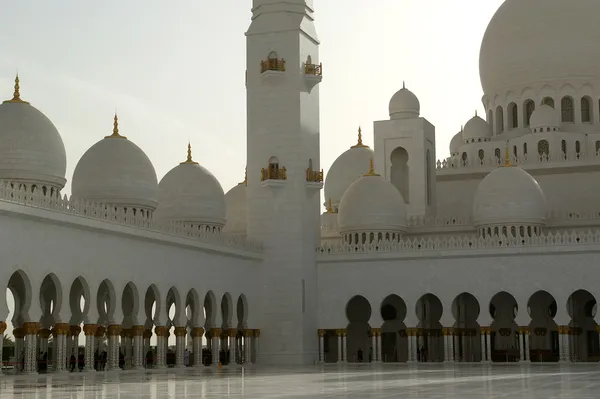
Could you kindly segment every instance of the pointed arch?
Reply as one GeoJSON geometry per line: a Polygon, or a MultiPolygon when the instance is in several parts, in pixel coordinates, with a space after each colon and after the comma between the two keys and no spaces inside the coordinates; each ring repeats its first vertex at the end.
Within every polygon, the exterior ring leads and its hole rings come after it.
{"type": "Polygon", "coordinates": [[[122,293],[121,300],[121,305],[124,317],[122,324],[124,326],[130,327],[134,325],[139,325],[138,315],[139,313],[139,294],[138,290],[136,286],[133,282],[129,281],[125,286],[122,293]]]}
{"type": "Polygon", "coordinates": [[[200,301],[199,295],[196,290],[192,288],[188,292],[186,296],[186,304],[185,302],[186,310],[186,316],[188,320],[189,327],[203,327],[203,325],[199,325],[199,318],[201,310],[200,301]]]}
{"type": "Polygon", "coordinates": [[[19,269],[14,272],[9,279],[7,287],[12,293],[15,303],[13,318],[13,325],[19,325],[26,321],[29,321],[29,311],[31,304],[32,292],[30,279],[24,271],[19,269]]]}
{"type": "Polygon", "coordinates": [[[221,304],[222,327],[223,331],[232,327],[233,308],[233,304],[230,293],[226,292],[221,299],[221,304]]]}
{"type": "Polygon", "coordinates": [[[181,298],[180,294],[178,290],[175,286],[172,286],[167,293],[166,302],[167,316],[170,322],[170,326],[179,326],[182,321],[182,309],[181,298]],[[173,312],[170,310],[174,306],[173,312]]]}
{"type": "Polygon", "coordinates": [[[113,283],[108,279],[104,279],[99,286],[97,294],[97,307],[99,315],[100,323],[105,325],[114,324],[120,324],[120,320],[118,323],[114,319],[114,314],[116,307],[116,295],[113,283]]]}
{"type": "Polygon", "coordinates": [[[248,310],[248,305],[246,297],[244,294],[240,294],[237,301],[236,311],[237,317],[237,328],[240,330],[247,328],[248,310]]]}
{"type": "Polygon", "coordinates": [[[63,290],[59,278],[53,273],[46,275],[41,284],[39,294],[40,307],[42,310],[42,325],[47,328],[49,328],[55,324],[56,320],[55,316],[59,315],[62,307],[63,295],[63,290]]]}
{"type": "Polygon", "coordinates": [[[160,312],[160,308],[161,298],[160,292],[155,284],[152,284],[147,288],[145,296],[144,307],[146,319],[145,325],[147,329],[153,328],[151,327],[157,323],[155,323],[157,316],[161,316],[156,312],[160,312]]]}
{"type": "Polygon", "coordinates": [[[211,291],[208,291],[204,299],[205,323],[205,330],[207,331],[212,328],[215,328],[217,307],[217,302],[215,294],[211,291]]]}

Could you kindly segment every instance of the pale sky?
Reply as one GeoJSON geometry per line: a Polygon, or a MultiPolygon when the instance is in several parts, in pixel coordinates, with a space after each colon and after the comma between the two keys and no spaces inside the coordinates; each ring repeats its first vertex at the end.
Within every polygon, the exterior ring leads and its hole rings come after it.
{"type": "MultiPolygon", "coordinates": [[[[112,132],[113,112],[118,109],[121,133],[141,147],[153,162],[159,179],[185,158],[187,142],[191,140],[195,160],[210,170],[220,180],[225,192],[243,179],[246,157],[245,36],[250,20],[251,0],[220,0],[216,1],[180,0],[171,2],[154,0],[105,0],[98,2],[75,0],[23,0],[2,2],[0,16],[0,99],[12,98],[15,71],[19,70],[22,97],[43,112],[54,122],[62,136],[67,152],[67,186],[64,193],[70,193],[70,180],[77,161],[90,146],[112,132]]],[[[336,157],[355,143],[358,125],[362,126],[365,143],[372,146],[373,121],[388,119],[388,101],[404,82],[421,100],[421,115],[436,126],[437,157],[447,157],[449,140],[477,110],[484,116],[478,68],[480,44],[488,22],[503,0],[314,0],[317,31],[321,40],[320,59],[325,70],[321,86],[321,165],[326,172],[336,157]]]]}

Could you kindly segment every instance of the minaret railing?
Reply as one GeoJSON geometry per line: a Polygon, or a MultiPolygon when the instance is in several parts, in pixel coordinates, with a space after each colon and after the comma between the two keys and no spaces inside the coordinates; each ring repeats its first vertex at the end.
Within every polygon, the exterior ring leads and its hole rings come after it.
{"type": "Polygon", "coordinates": [[[284,59],[270,58],[266,59],[268,60],[261,61],[261,73],[263,73],[267,71],[274,71],[285,72],[286,68],[285,67],[285,63],[286,63],[284,59]]]}

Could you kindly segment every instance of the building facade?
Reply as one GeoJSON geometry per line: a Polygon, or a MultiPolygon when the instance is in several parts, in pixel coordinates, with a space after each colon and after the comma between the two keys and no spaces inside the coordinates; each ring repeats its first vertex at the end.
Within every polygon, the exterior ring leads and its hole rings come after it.
{"type": "Polygon", "coordinates": [[[0,271],[0,284],[11,291],[15,308],[9,321],[8,301],[0,295],[0,334],[10,331],[15,340],[15,366],[26,373],[36,373],[40,353],[53,353],[47,361],[57,373],[68,369],[72,355],[81,355],[87,371],[96,369],[98,353],[107,352],[107,369],[146,367],[151,337],[156,336],[156,351],[150,362],[157,367],[167,366],[169,334],[176,335],[175,366],[185,366],[184,348],[189,347],[195,366],[225,364],[297,364],[363,362],[415,362],[600,361],[600,329],[596,322],[600,252],[600,198],[593,182],[600,172],[600,35],[594,16],[600,12],[600,3],[593,0],[506,0],[488,26],[480,51],[480,71],[486,115],[475,115],[451,141],[448,158],[436,161],[435,126],[421,115],[418,97],[404,86],[390,99],[388,120],[374,122],[374,149],[364,145],[360,129],[357,142],[339,156],[325,176],[319,162],[319,87],[324,77],[312,0],[254,0],[247,38],[247,173],[244,181],[225,193],[216,178],[193,159],[192,151],[159,182],[150,159],[119,128],[116,114],[112,129],[80,158],[72,178],[72,196],[64,195],[66,155],[61,136],[50,120],[22,97],[18,77],[12,98],[0,104],[0,244],[5,262],[0,271]],[[80,333],[84,332],[85,353],[77,353],[80,333]],[[325,195],[325,211],[319,216],[321,188],[325,195]]]}

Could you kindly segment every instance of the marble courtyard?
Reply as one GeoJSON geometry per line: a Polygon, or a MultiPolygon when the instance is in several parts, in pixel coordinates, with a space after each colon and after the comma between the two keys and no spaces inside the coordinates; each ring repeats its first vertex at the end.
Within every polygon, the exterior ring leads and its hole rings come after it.
{"type": "Polygon", "coordinates": [[[597,398],[600,385],[600,368],[594,364],[495,365],[487,366],[466,364],[453,366],[431,365],[412,367],[401,365],[372,366],[368,365],[268,369],[270,368],[181,370],[165,373],[140,372],[55,374],[32,376],[3,376],[0,380],[0,399],[25,398],[45,399],[56,398],[90,399],[227,398],[267,399],[282,398],[426,398],[463,398],[467,399],[484,398],[543,398],[548,399],[567,398],[572,399],[597,398]]]}

